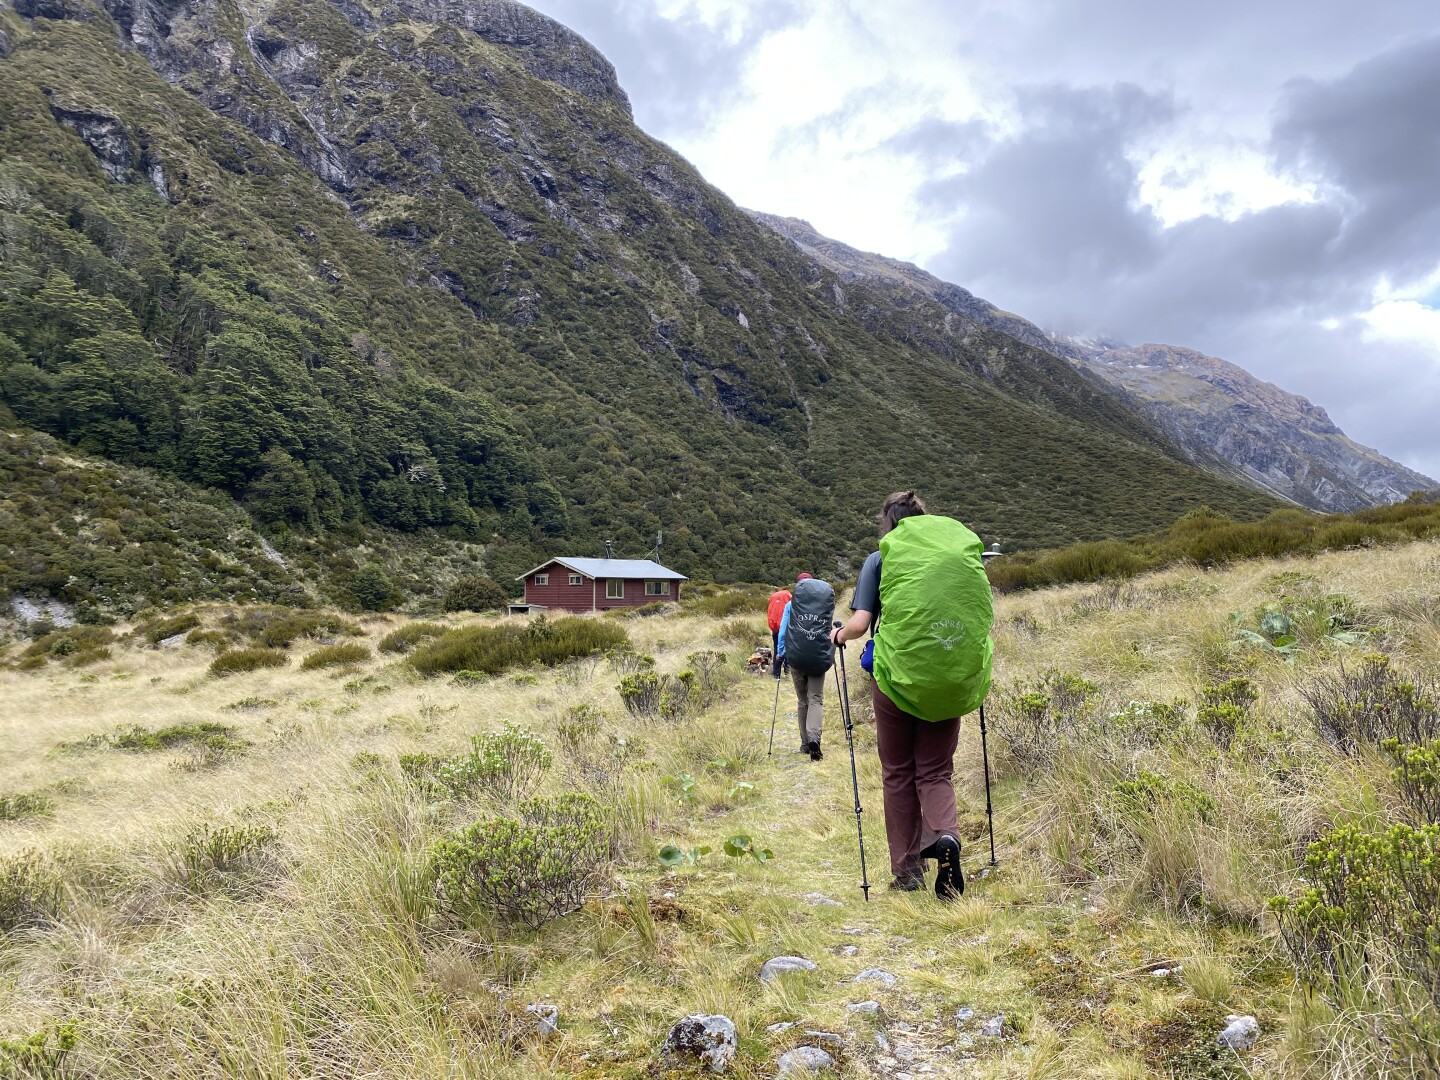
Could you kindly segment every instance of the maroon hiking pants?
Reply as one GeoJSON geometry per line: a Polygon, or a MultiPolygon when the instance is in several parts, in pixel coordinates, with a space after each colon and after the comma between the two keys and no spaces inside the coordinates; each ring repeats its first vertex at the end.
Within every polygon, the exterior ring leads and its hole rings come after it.
{"type": "Polygon", "coordinates": [[[924,869],[920,853],[944,833],[959,839],[955,791],[952,781],[960,718],[931,723],[900,710],[875,684],[872,691],[877,733],[877,748],[882,767],[885,821],[892,871],[898,878],[920,873],[924,869]]]}

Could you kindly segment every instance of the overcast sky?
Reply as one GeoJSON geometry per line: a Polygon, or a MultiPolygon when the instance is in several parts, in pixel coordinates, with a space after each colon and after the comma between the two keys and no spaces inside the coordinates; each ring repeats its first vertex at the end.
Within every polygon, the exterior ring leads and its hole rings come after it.
{"type": "Polygon", "coordinates": [[[1349,435],[1431,476],[1440,477],[1440,41],[1440,4],[1432,0],[1210,0],[1206,4],[1116,0],[531,0],[532,5],[581,32],[614,62],[642,128],[673,145],[740,205],[807,219],[825,234],[858,247],[908,260],[1048,329],[1089,336],[1184,345],[1227,359],[1325,407],[1349,435]]]}

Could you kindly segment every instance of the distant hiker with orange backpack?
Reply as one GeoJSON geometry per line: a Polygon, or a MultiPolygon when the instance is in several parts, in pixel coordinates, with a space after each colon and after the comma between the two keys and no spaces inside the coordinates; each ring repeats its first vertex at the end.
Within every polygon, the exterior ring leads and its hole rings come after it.
{"type": "Polygon", "coordinates": [[[790,672],[797,699],[797,719],[801,744],[800,751],[809,755],[814,762],[822,760],[821,740],[824,679],[834,663],[834,648],[830,638],[830,628],[834,610],[834,591],[832,586],[803,572],[798,576],[792,597],[784,607],[778,633],[779,655],[790,672]]]}
{"type": "Polygon", "coordinates": [[[772,634],[772,675],[778,680],[782,674],[784,665],[780,654],[779,633],[786,605],[790,602],[793,594],[789,589],[781,588],[770,596],[767,608],[767,624],[772,634]]]}
{"type": "Polygon", "coordinates": [[[880,513],[881,549],[865,559],[851,603],[852,617],[831,634],[837,647],[872,630],[874,637],[861,662],[873,674],[877,748],[882,767],[886,829],[895,889],[912,892],[924,888],[925,860],[937,860],[936,896],[944,901],[958,898],[964,891],[953,772],[961,718],[982,706],[991,681],[993,602],[981,555],[983,546],[975,534],[955,519],[929,514],[913,490],[887,496],[880,513]]]}

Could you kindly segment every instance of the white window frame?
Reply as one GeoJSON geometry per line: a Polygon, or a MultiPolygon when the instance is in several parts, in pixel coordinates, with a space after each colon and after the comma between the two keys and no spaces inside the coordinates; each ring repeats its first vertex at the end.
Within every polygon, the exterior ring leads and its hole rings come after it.
{"type": "Polygon", "coordinates": [[[606,599],[624,599],[624,587],[625,583],[624,579],[607,579],[606,590],[606,599]]]}
{"type": "Polygon", "coordinates": [[[583,584],[583,576],[578,573],[570,573],[568,577],[568,584],[571,586],[578,586],[583,584]]]}
{"type": "Polygon", "coordinates": [[[667,580],[647,580],[645,583],[645,596],[666,597],[670,596],[670,582],[667,580]]]}
{"type": "Polygon", "coordinates": [[[547,572],[534,575],[534,584],[537,586],[548,586],[549,573],[547,572]]]}

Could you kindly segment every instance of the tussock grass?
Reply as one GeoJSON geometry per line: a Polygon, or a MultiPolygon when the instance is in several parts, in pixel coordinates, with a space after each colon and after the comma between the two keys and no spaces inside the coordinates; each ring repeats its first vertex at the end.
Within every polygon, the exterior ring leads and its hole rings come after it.
{"type": "MultiPolygon", "coordinates": [[[[233,1073],[353,1076],[648,1076],[668,1026],[697,1008],[730,1015],[742,1035],[737,1077],[773,1076],[775,1056],[819,1029],[845,1037],[842,1077],[933,1066],[935,1075],[1360,1077],[1395,1069],[1398,999],[1377,982],[1304,988],[1266,905],[1272,895],[1298,895],[1306,846],[1341,822],[1379,831],[1407,805],[1373,736],[1342,746],[1327,737],[1309,697],[1378,650],[1398,672],[1426,672],[1440,659],[1431,602],[1440,591],[1440,547],[1416,545],[1144,575],[1118,589],[1104,581],[1000,597],[996,687],[989,727],[1000,868],[980,880],[988,851],[977,726],[963,724],[956,785],[970,884],[963,902],[941,908],[929,894],[889,894],[878,765],[863,673],[849,671],[873,900],[861,902],[849,768],[831,680],[826,682],[824,763],[795,755],[791,692],[782,687],[774,759],[765,757],[774,683],[742,675],[727,618],[681,611],[625,622],[634,650],[668,678],[708,670],[707,651],[732,653],[710,676],[713,697],[670,718],[631,716],[617,689],[629,666],[587,656],[535,670],[533,682],[432,680],[382,652],[345,677],[291,665],[210,679],[202,650],[153,648],[121,629],[110,658],[84,667],[0,671],[0,791],[44,793],[52,812],[0,823],[0,903],[11,896],[0,1000],[0,1040],[76,1030],[64,1067],[82,1075],[200,1077],[221,1054],[233,1073]],[[435,846],[499,815],[516,821],[521,797],[593,796],[614,842],[577,910],[531,930],[501,918],[457,916],[440,891],[435,846]],[[521,725],[554,760],[508,797],[479,784],[442,795],[406,778],[399,761],[456,762],[507,743],[506,724],[521,725]],[[121,729],[159,733],[220,722],[249,749],[204,769],[176,768],[173,752],[54,754],[54,746],[121,729]],[[1061,689],[1058,672],[1094,685],[1056,739],[1020,762],[999,721],[1004,696],[1061,689]],[[1257,1015],[1263,1039],[1240,1063],[1206,1057],[1228,1012],[1257,1015]],[[1273,605],[1295,622],[1298,646],[1286,654],[1242,637],[1273,605]],[[762,988],[755,975],[772,955],[810,957],[821,970],[762,988]],[[1313,608],[1338,595],[1364,638],[1347,644],[1313,608]],[[526,1004],[556,1003],[563,1034],[540,1041],[526,1004]],[[737,834],[775,853],[766,864],[722,853],[737,834]],[[669,871],[656,858],[663,844],[711,853],[669,871]],[[895,987],[846,981],[871,966],[894,973],[895,987]],[[1233,726],[1202,719],[1205,705],[1236,704],[1233,726]],[[883,1025],[845,1009],[870,998],[885,1008],[883,1025]],[[1004,1012],[1003,1038],[982,1038],[979,1025],[1004,1012]],[[875,1032],[889,1038],[895,1066],[882,1065],[875,1032]]],[[[352,643],[369,651],[408,625],[363,625],[352,643]]]]}

